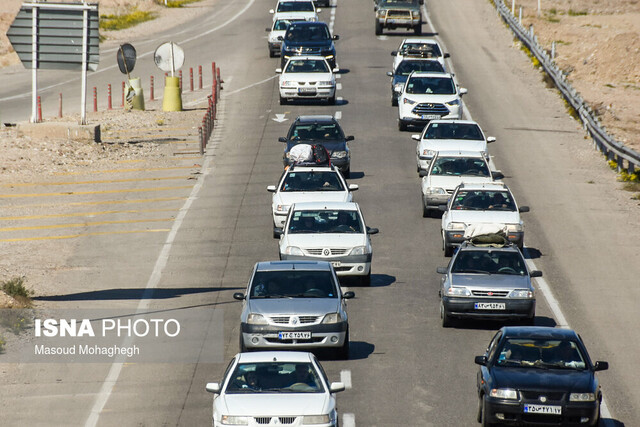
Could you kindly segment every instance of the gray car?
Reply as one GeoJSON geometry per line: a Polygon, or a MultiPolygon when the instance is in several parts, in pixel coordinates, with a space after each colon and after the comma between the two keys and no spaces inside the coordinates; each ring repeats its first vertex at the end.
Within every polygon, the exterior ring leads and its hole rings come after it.
{"type": "Polygon", "coordinates": [[[528,324],[534,324],[536,300],[531,278],[542,276],[542,272],[529,270],[519,249],[505,239],[501,245],[496,241],[480,243],[463,242],[447,267],[439,267],[436,271],[442,275],[440,291],[440,310],[443,327],[451,327],[453,318],[488,319],[522,319],[528,324]]]}
{"type": "Polygon", "coordinates": [[[346,300],[355,297],[353,292],[342,292],[335,271],[329,262],[319,261],[272,261],[256,263],[245,293],[235,293],[233,298],[243,301],[243,308],[241,316],[240,351],[258,350],[289,349],[295,350],[325,348],[332,349],[337,358],[349,359],[349,332],[346,300]]]}

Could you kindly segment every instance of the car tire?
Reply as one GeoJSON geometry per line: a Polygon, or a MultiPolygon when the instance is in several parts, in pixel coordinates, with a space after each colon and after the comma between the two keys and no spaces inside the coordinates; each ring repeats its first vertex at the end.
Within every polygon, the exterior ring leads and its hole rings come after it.
{"type": "Polygon", "coordinates": [[[242,352],[247,352],[249,351],[245,345],[244,342],[242,332],[240,332],[239,337],[239,352],[244,353],[242,352]]]}
{"type": "Polygon", "coordinates": [[[276,55],[275,56],[275,51],[274,51],[270,49],[269,50],[269,56],[270,58],[274,58],[276,55]]]}
{"type": "Polygon", "coordinates": [[[417,24],[419,25],[414,26],[413,30],[415,35],[421,35],[422,33],[421,24],[417,24]]]}
{"type": "Polygon", "coordinates": [[[327,99],[328,104],[331,105],[336,105],[336,98],[335,93],[333,96],[327,99]]]}
{"type": "Polygon", "coordinates": [[[394,97],[392,97],[392,100],[391,105],[395,107],[399,106],[398,105],[398,99],[394,97]]]}
{"type": "Polygon", "coordinates": [[[444,256],[448,258],[448,257],[452,257],[454,249],[452,246],[447,246],[445,243],[443,250],[444,248],[444,256]]]}
{"type": "Polygon", "coordinates": [[[403,120],[399,119],[398,120],[398,127],[399,131],[406,131],[407,129],[407,125],[403,120]]]}
{"type": "Polygon", "coordinates": [[[384,34],[383,33],[383,28],[381,23],[376,20],[375,23],[375,34],[376,36],[384,34]]]}
{"type": "Polygon", "coordinates": [[[279,100],[279,104],[282,105],[286,105],[287,103],[287,99],[281,96],[280,96],[279,100]]]}
{"type": "Polygon", "coordinates": [[[341,360],[347,360],[349,359],[350,349],[350,345],[349,332],[347,328],[347,330],[343,346],[336,350],[335,355],[336,359],[341,360]]]}
{"type": "Polygon", "coordinates": [[[483,402],[483,398],[481,397],[479,397],[477,403],[478,401],[477,407],[477,411],[476,418],[478,423],[481,423],[482,421],[483,407],[482,409],[483,402]]]}
{"type": "Polygon", "coordinates": [[[445,309],[441,299],[440,308],[440,315],[443,329],[444,328],[449,328],[453,325],[453,321],[451,316],[445,309]]]}
{"type": "Polygon", "coordinates": [[[485,395],[482,398],[482,410],[481,423],[482,427],[492,427],[495,425],[492,423],[488,422],[487,417],[487,406],[488,406],[485,395]]]}
{"type": "Polygon", "coordinates": [[[422,201],[422,217],[425,218],[430,217],[430,212],[426,205],[424,201],[422,201]]]}

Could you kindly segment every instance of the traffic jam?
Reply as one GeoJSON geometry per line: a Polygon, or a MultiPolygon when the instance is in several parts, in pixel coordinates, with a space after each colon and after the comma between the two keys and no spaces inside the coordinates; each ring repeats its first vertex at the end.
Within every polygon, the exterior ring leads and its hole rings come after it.
{"type": "MultiPolygon", "coordinates": [[[[477,420],[482,426],[535,424],[595,426],[600,424],[602,395],[596,372],[608,369],[608,362],[592,360],[577,330],[536,326],[536,279],[544,274],[527,263],[523,215],[531,209],[519,203],[490,156],[490,145],[500,143],[466,114],[463,97],[468,91],[457,80],[450,66],[453,60],[435,36],[422,37],[422,24],[426,22],[426,8],[421,0],[373,0],[375,35],[399,28],[415,33],[404,39],[391,54],[388,91],[391,105],[396,107],[398,130],[415,142],[415,169],[420,181],[422,216],[441,223],[439,239],[447,266],[437,268],[440,318],[443,329],[487,319],[505,325],[496,332],[483,354],[468,354],[477,366],[477,401],[467,403],[477,408],[477,420]]],[[[232,295],[242,305],[237,355],[229,362],[220,382],[208,382],[205,390],[213,394],[213,426],[289,425],[294,426],[336,426],[345,424],[338,412],[338,394],[347,388],[343,381],[331,381],[318,359],[343,360],[350,359],[350,329],[348,302],[356,297],[351,285],[364,294],[371,285],[376,234],[385,232],[368,223],[357,201],[360,185],[351,184],[351,152],[348,144],[356,139],[341,127],[338,115],[299,114],[285,134],[278,139],[283,149],[283,172],[266,189],[271,198],[271,212],[274,243],[273,260],[255,263],[245,290],[232,295]]],[[[335,16],[336,3],[302,0],[280,0],[270,12],[267,41],[268,58],[276,58],[279,105],[295,104],[302,112],[308,104],[339,105],[340,68],[333,23],[323,22],[319,2],[335,16]]]]}

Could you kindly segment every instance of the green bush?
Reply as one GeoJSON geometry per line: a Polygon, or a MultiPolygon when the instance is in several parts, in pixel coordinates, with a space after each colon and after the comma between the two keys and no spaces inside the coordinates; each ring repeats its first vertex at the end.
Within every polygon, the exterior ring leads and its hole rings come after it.
{"type": "Polygon", "coordinates": [[[101,15],[99,27],[104,30],[119,30],[131,27],[143,22],[155,19],[155,13],[147,11],[140,11],[133,9],[130,13],[119,15],[101,15]]]}
{"type": "Polygon", "coordinates": [[[14,298],[18,297],[29,298],[31,297],[32,292],[26,288],[24,284],[25,278],[23,277],[17,277],[4,282],[3,281],[1,288],[4,292],[14,298]]]}

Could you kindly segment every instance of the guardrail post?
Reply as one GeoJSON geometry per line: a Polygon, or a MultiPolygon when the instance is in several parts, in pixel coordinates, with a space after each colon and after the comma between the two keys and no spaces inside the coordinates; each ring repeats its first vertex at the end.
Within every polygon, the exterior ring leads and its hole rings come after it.
{"type": "Polygon", "coordinates": [[[522,11],[523,9],[521,5],[519,8],[519,22],[521,26],[522,24],[522,11]]]}
{"type": "Polygon", "coordinates": [[[37,121],[38,123],[42,122],[42,111],[41,96],[38,96],[37,99],[37,121]]]}
{"type": "Polygon", "coordinates": [[[179,70],[179,87],[181,91],[183,87],[182,70],[179,70]]]}
{"type": "Polygon", "coordinates": [[[199,83],[198,88],[201,89],[203,88],[202,71],[202,65],[199,65],[198,68],[198,75],[199,83]]]}
{"type": "Polygon", "coordinates": [[[108,84],[108,91],[107,108],[108,110],[112,110],[112,89],[111,84],[108,84]]]}
{"type": "Polygon", "coordinates": [[[190,91],[193,92],[194,90],[194,82],[193,73],[193,69],[191,66],[189,70],[190,84],[190,91]]]}
{"type": "Polygon", "coordinates": [[[551,50],[551,60],[554,61],[555,61],[556,53],[556,41],[552,41],[551,50]]]}
{"type": "Polygon", "coordinates": [[[204,153],[205,144],[202,127],[199,127],[198,129],[200,145],[200,155],[203,155],[204,153]]]}
{"type": "Polygon", "coordinates": [[[125,104],[125,83],[123,80],[122,85],[122,100],[121,107],[124,108],[125,104]]]}
{"type": "Polygon", "coordinates": [[[150,101],[154,101],[155,100],[154,95],[154,76],[150,76],[150,101]]]}
{"type": "Polygon", "coordinates": [[[63,96],[61,92],[59,94],[59,102],[58,117],[61,118],[63,117],[63,96]]]}
{"type": "Polygon", "coordinates": [[[511,11],[512,15],[515,16],[515,0],[512,0],[512,4],[511,11]]]}
{"type": "Polygon", "coordinates": [[[97,87],[93,87],[93,111],[96,112],[98,111],[97,106],[97,87]]]}

